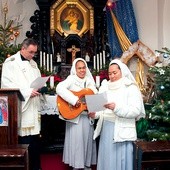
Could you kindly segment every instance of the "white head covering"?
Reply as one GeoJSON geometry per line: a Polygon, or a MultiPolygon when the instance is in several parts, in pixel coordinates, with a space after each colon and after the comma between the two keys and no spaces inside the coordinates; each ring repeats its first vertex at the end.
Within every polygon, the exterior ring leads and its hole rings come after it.
{"type": "MultiPolygon", "coordinates": [[[[129,69],[126,64],[122,63],[119,59],[115,59],[111,61],[109,65],[110,67],[110,65],[115,63],[116,64],[120,67],[122,75],[122,78],[125,78],[129,80],[138,86],[135,79],[132,74],[130,70],[129,69]]],[[[145,109],[144,107],[142,95],[141,96],[141,109],[140,113],[141,113],[137,118],[138,121],[141,117],[145,117],[145,109]]],[[[140,91],[139,87],[138,90],[140,91]]]]}
{"type": "Polygon", "coordinates": [[[109,65],[109,66],[113,64],[116,64],[120,67],[122,75],[122,79],[124,77],[129,79],[130,80],[134,83],[137,84],[135,79],[131,72],[127,66],[127,65],[123,63],[118,59],[115,59],[111,61],[109,65]]]}
{"type": "Polygon", "coordinates": [[[77,58],[73,61],[72,66],[70,71],[70,75],[77,75],[76,72],[76,63],[79,61],[83,61],[85,63],[86,69],[86,77],[90,78],[92,82],[93,81],[95,84],[94,79],[90,71],[86,62],[83,58],[77,58]]]}

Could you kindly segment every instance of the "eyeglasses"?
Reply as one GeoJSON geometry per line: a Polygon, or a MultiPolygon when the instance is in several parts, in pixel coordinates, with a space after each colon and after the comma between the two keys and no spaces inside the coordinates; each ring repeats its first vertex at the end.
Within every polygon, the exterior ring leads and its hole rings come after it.
{"type": "Polygon", "coordinates": [[[37,50],[36,52],[34,51],[27,51],[27,53],[31,54],[29,55],[35,55],[33,56],[37,55],[37,50]]]}
{"type": "Polygon", "coordinates": [[[24,48],[22,49],[25,49],[26,52],[31,55],[36,56],[38,54],[36,49],[36,51],[30,49],[24,48]]]}

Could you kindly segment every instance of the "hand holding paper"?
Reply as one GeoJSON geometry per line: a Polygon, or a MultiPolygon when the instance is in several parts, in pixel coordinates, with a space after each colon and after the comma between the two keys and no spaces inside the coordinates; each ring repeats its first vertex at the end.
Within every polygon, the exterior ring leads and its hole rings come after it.
{"type": "Polygon", "coordinates": [[[43,87],[49,78],[49,76],[45,77],[39,77],[34,80],[31,84],[30,87],[35,89],[39,89],[43,87]]]}

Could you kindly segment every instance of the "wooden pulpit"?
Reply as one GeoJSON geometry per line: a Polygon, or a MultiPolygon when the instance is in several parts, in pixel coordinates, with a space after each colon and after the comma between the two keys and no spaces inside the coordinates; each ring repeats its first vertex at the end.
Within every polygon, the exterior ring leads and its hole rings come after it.
{"type": "Polygon", "coordinates": [[[18,114],[21,113],[21,101],[24,101],[24,98],[21,93],[19,89],[0,89],[0,116],[1,114],[0,123],[0,145],[13,145],[18,144],[18,114]]]}

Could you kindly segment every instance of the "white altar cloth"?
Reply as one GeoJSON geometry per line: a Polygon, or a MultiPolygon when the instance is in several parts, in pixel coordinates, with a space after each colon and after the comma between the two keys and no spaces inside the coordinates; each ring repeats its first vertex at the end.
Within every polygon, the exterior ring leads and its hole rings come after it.
{"type": "Polygon", "coordinates": [[[41,112],[40,110],[41,114],[42,115],[46,114],[51,115],[55,115],[55,114],[59,115],[58,108],[56,102],[57,95],[47,95],[45,96],[46,100],[45,104],[41,107],[41,112]]]}

